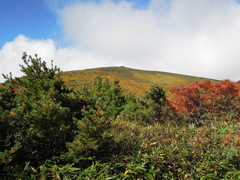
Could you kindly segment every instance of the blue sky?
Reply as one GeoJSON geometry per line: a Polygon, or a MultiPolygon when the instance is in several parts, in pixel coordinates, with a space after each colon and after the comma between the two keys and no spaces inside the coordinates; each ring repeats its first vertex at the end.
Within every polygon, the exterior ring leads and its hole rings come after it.
{"type": "Polygon", "coordinates": [[[240,4],[235,0],[137,0],[0,0],[0,73],[7,73],[11,72],[16,76],[21,76],[18,65],[21,61],[21,55],[25,50],[29,55],[37,54],[48,62],[52,60],[64,71],[109,66],[117,66],[122,65],[135,68],[170,72],[219,79],[240,80],[240,50],[240,4]]]}
{"type": "MultiPolygon", "coordinates": [[[[65,1],[61,0],[0,0],[0,28],[0,32],[1,36],[0,41],[0,47],[2,47],[6,42],[11,41],[20,34],[24,34],[33,39],[42,39],[51,38],[57,41],[61,38],[61,29],[60,29],[56,12],[55,11],[59,10],[57,8],[61,9],[68,5],[80,2],[86,3],[87,2],[95,2],[100,3],[100,0],[69,0],[65,1]]],[[[146,8],[149,2],[148,0],[127,0],[135,3],[135,8],[146,8]]],[[[116,3],[122,0],[114,0],[116,3]]]]}
{"type": "Polygon", "coordinates": [[[2,0],[0,3],[0,27],[1,41],[0,47],[5,43],[12,40],[20,34],[24,34],[31,38],[38,39],[51,38],[55,38],[58,27],[56,16],[48,9],[45,2],[41,0],[2,0]]]}

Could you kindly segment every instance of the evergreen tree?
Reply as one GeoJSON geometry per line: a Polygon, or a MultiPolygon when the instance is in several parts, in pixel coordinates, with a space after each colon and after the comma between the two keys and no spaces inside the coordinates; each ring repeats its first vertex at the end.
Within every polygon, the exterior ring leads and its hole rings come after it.
{"type": "Polygon", "coordinates": [[[0,90],[0,97],[1,101],[0,106],[0,113],[1,120],[0,129],[4,129],[4,131],[0,133],[1,137],[0,141],[3,145],[0,150],[0,164],[5,166],[5,170],[10,164],[14,168],[14,164],[23,165],[27,162],[37,165],[41,162],[54,156],[57,156],[66,150],[66,142],[72,141],[73,135],[73,130],[75,129],[74,118],[75,116],[79,117],[80,113],[76,113],[75,109],[81,109],[81,103],[78,98],[74,96],[72,89],[67,88],[61,76],[60,70],[52,64],[50,68],[48,68],[45,61],[43,61],[35,55],[35,58],[28,56],[24,53],[22,58],[25,65],[21,65],[21,70],[25,75],[24,77],[15,79],[9,78],[5,83],[5,87],[0,90]]]}
{"type": "Polygon", "coordinates": [[[145,97],[147,100],[147,101],[149,108],[150,112],[151,110],[151,115],[149,115],[149,121],[152,122],[164,122],[165,120],[166,119],[162,119],[164,115],[166,110],[166,106],[165,106],[167,101],[166,98],[166,94],[164,90],[160,87],[158,85],[154,84],[146,93],[145,97]]]}
{"type": "Polygon", "coordinates": [[[68,143],[69,153],[68,155],[76,162],[78,162],[83,158],[92,156],[101,156],[106,157],[107,152],[111,149],[109,147],[113,142],[113,138],[110,131],[111,127],[111,123],[119,114],[123,108],[123,104],[125,103],[125,99],[123,95],[118,81],[111,83],[107,80],[104,80],[98,77],[93,83],[92,87],[88,88],[84,88],[81,93],[82,98],[85,100],[85,105],[82,110],[83,118],[77,122],[78,128],[79,129],[75,138],[72,143],[68,143]]]}

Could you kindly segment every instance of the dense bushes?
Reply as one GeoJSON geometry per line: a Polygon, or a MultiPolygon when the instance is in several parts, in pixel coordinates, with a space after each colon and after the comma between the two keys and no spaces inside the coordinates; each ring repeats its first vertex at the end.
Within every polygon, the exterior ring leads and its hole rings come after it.
{"type": "Polygon", "coordinates": [[[230,81],[212,82],[208,81],[198,82],[190,85],[173,88],[171,96],[167,97],[163,89],[156,84],[151,87],[144,97],[137,97],[133,95],[124,95],[118,81],[111,82],[100,78],[95,79],[91,87],[80,87],[78,91],[67,87],[62,79],[59,69],[53,66],[47,67],[46,63],[36,56],[33,58],[24,54],[23,58],[24,64],[20,67],[26,76],[14,79],[10,76],[5,76],[6,80],[0,90],[0,176],[6,179],[236,179],[240,178],[240,152],[239,91],[239,85],[230,81]]]}
{"type": "Polygon", "coordinates": [[[21,70],[25,73],[26,77],[18,79],[17,77],[14,81],[11,77],[4,83],[4,87],[2,90],[1,99],[3,100],[1,104],[1,130],[2,128],[1,145],[2,151],[0,155],[2,171],[8,172],[6,168],[17,166],[23,166],[27,162],[37,167],[41,162],[53,157],[61,154],[66,148],[66,142],[73,140],[73,131],[75,125],[73,121],[75,113],[71,108],[72,98],[71,94],[72,90],[68,89],[60,77],[59,69],[55,67],[48,68],[45,62],[36,56],[35,59],[24,54],[23,59],[26,66],[21,66],[21,70]]]}
{"type": "Polygon", "coordinates": [[[96,156],[100,159],[105,156],[109,153],[110,148],[114,143],[113,137],[110,131],[111,126],[111,122],[114,121],[121,111],[125,102],[124,96],[121,93],[121,89],[119,86],[117,81],[111,84],[108,80],[104,81],[100,78],[96,78],[92,86],[88,88],[89,89],[85,88],[79,93],[84,101],[84,106],[78,111],[81,111],[83,117],[76,122],[78,129],[75,137],[73,142],[67,144],[69,150],[68,155],[72,157],[74,162],[77,163],[83,158],[96,156]]]}
{"type": "Polygon", "coordinates": [[[185,113],[191,118],[187,120],[198,124],[206,121],[210,121],[214,119],[218,119],[223,118],[226,122],[226,120],[230,120],[239,119],[240,115],[240,84],[232,82],[228,80],[217,82],[212,83],[209,79],[201,82],[199,81],[189,85],[181,86],[172,88],[171,91],[174,95],[174,98],[169,98],[169,103],[172,108],[178,112],[185,113]]]}

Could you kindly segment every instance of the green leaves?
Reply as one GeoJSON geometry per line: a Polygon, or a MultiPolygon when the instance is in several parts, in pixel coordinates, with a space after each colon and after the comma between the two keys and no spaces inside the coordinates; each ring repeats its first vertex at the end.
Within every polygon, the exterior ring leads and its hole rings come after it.
{"type": "Polygon", "coordinates": [[[180,117],[166,105],[170,104],[163,89],[157,85],[153,85],[143,98],[132,95],[124,95],[118,81],[111,81],[100,78],[95,79],[92,85],[88,88],[79,86],[77,91],[66,86],[60,75],[60,70],[52,65],[48,67],[45,62],[36,56],[33,58],[24,54],[23,59],[24,63],[21,67],[26,76],[14,79],[10,76],[6,76],[6,82],[0,85],[0,176],[9,179],[187,179],[191,178],[196,179],[206,178],[222,179],[239,179],[239,155],[240,131],[238,111],[239,107],[239,86],[228,81],[212,84],[208,81],[201,83],[196,81],[195,86],[175,88],[176,99],[171,101],[187,114],[187,107],[179,105],[193,105],[200,109],[213,103],[212,107],[219,111],[221,116],[227,119],[220,119],[218,114],[212,116],[204,111],[201,118],[212,118],[216,121],[199,126],[192,124],[179,123],[174,119],[180,117]],[[213,91],[208,90],[211,84],[213,91]],[[183,97],[178,100],[178,96],[183,97]]]}
{"type": "Polygon", "coordinates": [[[107,80],[104,80],[100,78],[96,78],[90,89],[84,89],[79,93],[85,102],[82,112],[83,118],[77,122],[78,128],[79,130],[73,142],[68,144],[69,152],[72,152],[68,155],[73,156],[76,162],[83,157],[96,155],[96,153],[100,154],[105,153],[109,150],[109,145],[113,142],[113,138],[110,132],[112,122],[122,110],[122,107],[125,101],[120,88],[117,82],[111,83],[107,80]]]}
{"type": "Polygon", "coordinates": [[[0,100],[1,120],[0,128],[5,130],[1,134],[1,138],[0,140],[3,145],[2,151],[9,149],[13,149],[19,143],[22,145],[11,154],[15,154],[14,155],[11,161],[18,164],[22,164],[26,161],[37,164],[53,156],[59,155],[66,150],[65,142],[72,140],[72,130],[74,126],[73,119],[75,114],[71,109],[71,99],[74,99],[71,94],[72,90],[67,88],[60,76],[60,70],[52,65],[48,68],[45,61],[43,61],[35,55],[35,58],[28,56],[24,52],[23,57],[24,65],[20,65],[22,71],[25,75],[24,77],[15,79],[9,78],[4,84],[4,88],[0,89],[0,100]]]}

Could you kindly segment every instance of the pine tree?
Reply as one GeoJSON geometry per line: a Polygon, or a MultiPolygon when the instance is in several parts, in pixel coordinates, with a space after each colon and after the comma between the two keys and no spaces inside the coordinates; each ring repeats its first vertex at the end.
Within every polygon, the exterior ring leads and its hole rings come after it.
{"type": "Polygon", "coordinates": [[[109,147],[113,142],[113,138],[111,134],[111,124],[119,114],[123,108],[123,104],[126,103],[120,87],[118,80],[111,84],[108,80],[104,80],[98,77],[93,83],[92,87],[83,89],[81,93],[82,98],[85,100],[85,105],[82,110],[83,118],[77,122],[78,128],[78,132],[73,142],[69,143],[68,142],[69,154],[68,154],[75,162],[79,162],[80,159],[87,157],[101,156],[106,157],[108,151],[110,150],[109,147]]]}
{"type": "Polygon", "coordinates": [[[17,165],[23,165],[27,162],[29,162],[36,165],[45,160],[59,155],[66,150],[66,142],[72,141],[73,137],[73,132],[76,127],[74,122],[74,118],[79,117],[81,113],[76,113],[76,109],[81,110],[81,102],[74,94],[73,90],[66,87],[62,78],[61,75],[60,69],[55,66],[47,67],[46,62],[41,60],[41,58],[28,56],[24,53],[22,58],[25,65],[21,65],[21,71],[26,75],[23,77],[14,79],[9,77],[5,83],[5,87],[0,90],[0,97],[1,101],[0,106],[0,113],[1,120],[0,129],[5,129],[5,131],[0,133],[1,137],[0,141],[3,145],[0,150],[0,163],[6,167],[8,164],[12,166],[17,165]]]}

